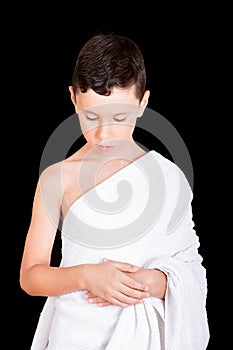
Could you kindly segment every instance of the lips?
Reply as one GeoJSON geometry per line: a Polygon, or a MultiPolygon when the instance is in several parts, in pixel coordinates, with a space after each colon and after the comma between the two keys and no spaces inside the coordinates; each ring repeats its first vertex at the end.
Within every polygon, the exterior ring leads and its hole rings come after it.
{"type": "Polygon", "coordinates": [[[114,146],[112,145],[97,145],[98,148],[103,151],[111,150],[114,146]]]}

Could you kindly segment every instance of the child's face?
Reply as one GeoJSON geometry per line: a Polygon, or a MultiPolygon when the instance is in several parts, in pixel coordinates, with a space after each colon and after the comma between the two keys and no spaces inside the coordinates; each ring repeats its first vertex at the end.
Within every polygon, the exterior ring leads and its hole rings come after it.
{"type": "Polygon", "coordinates": [[[99,95],[90,89],[85,93],[79,92],[72,100],[75,106],[76,113],[78,114],[81,128],[84,136],[87,142],[91,147],[95,147],[100,151],[108,154],[114,152],[121,147],[127,141],[132,141],[132,136],[136,123],[137,117],[141,116],[145,107],[145,101],[139,102],[135,95],[134,87],[124,89],[114,88],[110,96],[99,95]]]}

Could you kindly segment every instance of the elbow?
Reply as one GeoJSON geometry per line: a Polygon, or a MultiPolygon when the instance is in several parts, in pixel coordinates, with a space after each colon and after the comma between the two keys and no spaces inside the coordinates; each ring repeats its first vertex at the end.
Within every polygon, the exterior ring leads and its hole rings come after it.
{"type": "Polygon", "coordinates": [[[30,282],[29,278],[25,272],[20,272],[19,283],[21,289],[27,294],[31,296],[36,296],[36,295],[33,291],[33,289],[30,282]]]}
{"type": "Polygon", "coordinates": [[[26,282],[25,284],[25,281],[22,275],[20,273],[19,284],[21,289],[27,294],[31,295],[30,288],[29,289],[26,282]]]}

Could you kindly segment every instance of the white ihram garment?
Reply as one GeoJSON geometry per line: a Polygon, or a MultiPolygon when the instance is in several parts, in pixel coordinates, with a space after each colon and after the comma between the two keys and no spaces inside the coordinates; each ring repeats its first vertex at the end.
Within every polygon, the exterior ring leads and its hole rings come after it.
{"type": "Polygon", "coordinates": [[[184,175],[176,165],[158,153],[152,150],[117,172],[75,201],[67,213],[62,226],[62,256],[61,267],[89,263],[101,263],[104,257],[113,260],[131,263],[144,268],[159,269],[166,273],[168,282],[165,300],[154,297],[146,298],[143,303],[123,308],[114,306],[101,307],[89,304],[83,296],[86,291],[79,291],[55,297],[48,297],[43,308],[30,350],[101,350],[203,350],[207,348],[209,337],[209,332],[206,309],[207,285],[205,269],[202,264],[202,257],[198,254],[199,240],[194,229],[191,206],[192,192],[184,175]],[[131,186],[131,202],[121,210],[110,211],[93,209],[88,201],[97,193],[104,203],[109,205],[118,199],[117,185],[124,180],[131,186]],[[179,213],[183,209],[183,218],[179,213]],[[107,231],[108,236],[104,236],[107,231]]]}

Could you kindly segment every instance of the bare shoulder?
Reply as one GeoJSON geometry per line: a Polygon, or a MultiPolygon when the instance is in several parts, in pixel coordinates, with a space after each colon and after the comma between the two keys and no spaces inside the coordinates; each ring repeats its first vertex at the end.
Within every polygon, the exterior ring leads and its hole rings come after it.
{"type": "Polygon", "coordinates": [[[39,177],[40,182],[49,181],[53,181],[58,179],[61,175],[61,173],[63,165],[63,161],[49,165],[44,169],[43,169],[39,177]]]}
{"type": "Polygon", "coordinates": [[[39,177],[38,184],[38,188],[42,197],[47,199],[47,201],[55,199],[60,201],[61,203],[63,196],[62,175],[62,169],[63,165],[61,164],[64,162],[57,162],[46,167],[41,173],[39,177]]]}
{"type": "Polygon", "coordinates": [[[65,159],[58,162],[52,164],[48,166],[41,172],[40,177],[42,179],[51,180],[55,180],[63,178],[68,176],[72,176],[72,175],[77,168],[78,165],[81,164],[82,160],[81,155],[80,156],[78,151],[75,154],[65,159]]]}

